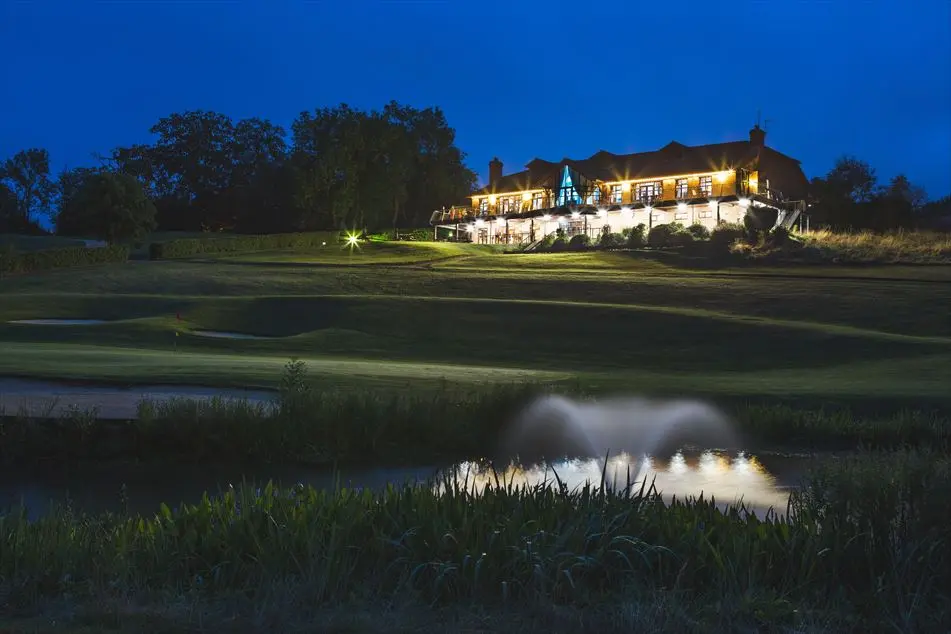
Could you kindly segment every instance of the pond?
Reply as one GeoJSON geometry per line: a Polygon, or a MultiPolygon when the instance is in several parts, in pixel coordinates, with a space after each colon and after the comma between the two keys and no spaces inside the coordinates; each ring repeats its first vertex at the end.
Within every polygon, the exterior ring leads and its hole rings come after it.
{"type": "Polygon", "coordinates": [[[226,389],[188,386],[148,385],[130,387],[78,384],[22,379],[0,378],[0,411],[10,416],[22,412],[37,416],[51,416],[60,415],[72,407],[84,410],[97,410],[97,417],[103,419],[136,419],[139,402],[143,400],[164,401],[176,398],[185,398],[195,400],[209,400],[215,397],[227,399],[246,399],[252,402],[269,401],[275,399],[275,393],[261,390],[226,389]]]}
{"type": "MultiPolygon", "coordinates": [[[[516,486],[531,485],[555,479],[551,469],[544,466],[510,467],[493,472],[482,463],[462,463],[441,469],[437,467],[344,469],[339,471],[275,466],[258,468],[192,467],[93,466],[76,469],[0,472],[0,510],[23,503],[33,519],[48,511],[51,502],[64,503],[68,498],[74,509],[89,512],[119,511],[121,507],[121,488],[124,484],[128,511],[147,515],[155,513],[162,502],[173,506],[200,501],[203,493],[218,494],[230,485],[262,487],[269,481],[285,486],[300,484],[326,489],[342,487],[381,490],[391,483],[441,487],[445,476],[469,483],[478,493],[485,485],[503,481],[516,486]]],[[[760,517],[770,508],[783,515],[790,494],[814,458],[801,455],[708,451],[679,451],[669,457],[637,460],[623,454],[609,459],[605,468],[601,459],[564,461],[553,465],[559,479],[572,489],[588,482],[599,484],[603,468],[608,486],[626,486],[629,477],[638,488],[641,482],[653,483],[666,500],[700,496],[715,499],[722,509],[740,499],[760,517]]]]}

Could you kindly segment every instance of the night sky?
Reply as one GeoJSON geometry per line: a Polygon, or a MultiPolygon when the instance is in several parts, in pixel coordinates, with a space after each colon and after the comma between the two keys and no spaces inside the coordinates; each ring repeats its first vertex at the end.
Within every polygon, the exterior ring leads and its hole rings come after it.
{"type": "Polygon", "coordinates": [[[616,153],[657,149],[673,139],[691,145],[745,139],[760,110],[768,128],[767,145],[801,160],[808,177],[822,174],[845,152],[870,162],[882,180],[902,171],[934,198],[951,193],[951,2],[947,0],[875,0],[708,2],[409,1],[375,2],[356,0],[240,2],[182,1],[0,0],[0,159],[32,145],[49,149],[55,169],[94,164],[93,153],[151,139],[147,129],[161,116],[190,109],[216,110],[237,118],[261,116],[287,127],[300,111],[346,102],[358,108],[377,108],[390,100],[443,108],[471,165],[484,180],[490,158],[498,154],[509,174],[537,156],[551,160],[585,157],[603,148],[616,153]]]}

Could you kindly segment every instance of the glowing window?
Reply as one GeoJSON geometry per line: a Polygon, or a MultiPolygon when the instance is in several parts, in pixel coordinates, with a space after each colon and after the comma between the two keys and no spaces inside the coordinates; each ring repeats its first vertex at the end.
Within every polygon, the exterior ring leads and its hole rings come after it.
{"type": "Polygon", "coordinates": [[[676,198],[680,199],[687,198],[688,194],[688,178],[676,179],[676,198]]]}
{"type": "Polygon", "coordinates": [[[637,186],[637,201],[650,202],[654,200],[662,198],[663,192],[663,188],[661,180],[650,183],[642,183],[637,186]]]}
{"type": "Polygon", "coordinates": [[[699,189],[702,196],[707,197],[712,196],[712,186],[713,176],[701,176],[699,180],[699,189]]]}
{"type": "Polygon", "coordinates": [[[532,210],[539,210],[545,208],[545,194],[542,192],[538,192],[533,194],[532,199],[532,210]]]}
{"type": "Polygon", "coordinates": [[[565,165],[557,197],[557,205],[560,206],[581,204],[581,200],[574,186],[568,167],[565,165]]]}
{"type": "Polygon", "coordinates": [[[483,214],[487,213],[488,211],[488,199],[486,198],[481,198],[479,201],[479,211],[483,214]]]}
{"type": "Polygon", "coordinates": [[[615,203],[621,203],[623,200],[622,185],[618,184],[611,186],[610,198],[610,202],[615,203]]]}

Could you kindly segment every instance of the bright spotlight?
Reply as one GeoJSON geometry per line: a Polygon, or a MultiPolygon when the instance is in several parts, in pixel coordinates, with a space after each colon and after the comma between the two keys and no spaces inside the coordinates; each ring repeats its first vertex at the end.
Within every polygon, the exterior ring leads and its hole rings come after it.
{"type": "Polygon", "coordinates": [[[580,212],[576,211],[575,211],[571,213],[571,217],[574,218],[579,218],[580,216],[580,212]]]}
{"type": "Polygon", "coordinates": [[[359,242],[359,237],[357,234],[349,233],[348,232],[346,242],[348,246],[357,246],[359,242]]]}
{"type": "Polygon", "coordinates": [[[748,207],[750,204],[750,200],[747,198],[740,198],[738,202],[743,207],[748,207]]]}
{"type": "Polygon", "coordinates": [[[678,211],[682,212],[687,211],[687,204],[683,203],[678,203],[677,207],[678,211]]]}

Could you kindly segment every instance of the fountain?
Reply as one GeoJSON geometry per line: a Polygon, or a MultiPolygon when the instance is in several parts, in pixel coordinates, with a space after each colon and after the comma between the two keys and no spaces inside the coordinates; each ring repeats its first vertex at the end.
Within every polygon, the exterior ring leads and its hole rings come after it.
{"type": "Polygon", "coordinates": [[[568,458],[600,458],[623,453],[632,456],[668,456],[685,446],[722,449],[736,446],[736,435],[727,417],[712,405],[693,400],[662,400],[642,398],[617,398],[598,400],[577,401],[561,396],[552,395],[536,400],[518,416],[500,444],[500,452],[507,457],[516,457],[523,463],[568,458]]]}

